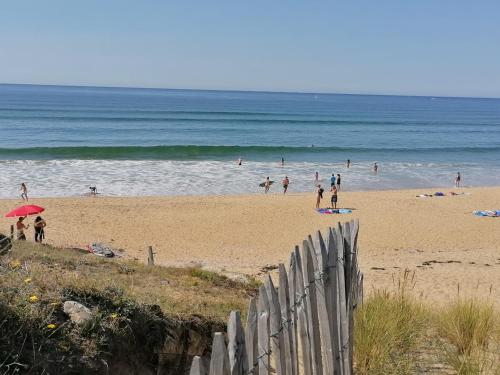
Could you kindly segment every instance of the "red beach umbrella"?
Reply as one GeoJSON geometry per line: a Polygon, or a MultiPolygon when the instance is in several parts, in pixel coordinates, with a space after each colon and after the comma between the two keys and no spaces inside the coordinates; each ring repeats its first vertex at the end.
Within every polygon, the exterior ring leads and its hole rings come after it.
{"type": "Polygon", "coordinates": [[[25,205],[20,207],[19,207],[6,214],[5,217],[23,217],[25,216],[37,214],[43,212],[45,209],[42,207],[35,205],[25,205]]]}

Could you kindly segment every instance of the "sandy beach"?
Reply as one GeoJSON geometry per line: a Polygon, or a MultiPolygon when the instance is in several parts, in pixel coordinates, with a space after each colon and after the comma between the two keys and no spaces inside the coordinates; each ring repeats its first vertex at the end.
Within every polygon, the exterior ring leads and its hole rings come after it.
{"type": "MultiPolygon", "coordinates": [[[[303,193],[233,196],[137,197],[33,198],[29,202],[47,208],[43,215],[47,221],[46,242],[61,247],[84,247],[89,243],[99,241],[124,250],[124,257],[146,261],[147,246],[153,245],[157,264],[181,266],[197,264],[210,269],[263,277],[263,268],[288,262],[290,251],[308,235],[333,225],[338,221],[360,219],[360,252],[361,268],[365,275],[365,289],[380,288],[392,288],[405,268],[415,272],[415,291],[426,299],[434,301],[449,300],[455,297],[459,288],[461,294],[488,297],[493,301],[500,301],[500,218],[480,218],[471,214],[474,209],[500,209],[500,187],[463,189],[468,195],[422,198],[416,198],[417,194],[441,191],[448,193],[451,189],[431,189],[363,192],[340,192],[339,207],[354,209],[351,214],[337,215],[321,215],[314,210],[315,193],[303,193]]],[[[0,212],[4,213],[23,203],[19,200],[0,200],[0,212]]],[[[0,221],[0,232],[7,233],[16,220],[2,217],[0,221]]],[[[328,206],[330,194],[326,194],[321,206],[328,206]]],[[[27,233],[29,240],[33,240],[32,224],[27,233]]]]}

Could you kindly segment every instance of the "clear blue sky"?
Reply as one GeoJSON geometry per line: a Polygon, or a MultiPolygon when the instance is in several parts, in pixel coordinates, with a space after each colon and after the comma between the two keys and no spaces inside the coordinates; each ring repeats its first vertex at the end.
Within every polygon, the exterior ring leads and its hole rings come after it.
{"type": "Polygon", "coordinates": [[[433,0],[281,1],[201,0],[197,1],[137,0],[14,0],[3,1],[0,7],[0,83],[19,83],[217,89],[435,95],[500,97],[500,0],[433,0]]]}

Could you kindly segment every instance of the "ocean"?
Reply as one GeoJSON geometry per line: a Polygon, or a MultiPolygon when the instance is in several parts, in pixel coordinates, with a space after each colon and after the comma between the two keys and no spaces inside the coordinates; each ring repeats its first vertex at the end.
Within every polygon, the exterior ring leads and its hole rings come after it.
{"type": "Polygon", "coordinates": [[[258,185],[268,176],[277,182],[270,191],[280,191],[280,182],[286,174],[290,180],[290,192],[314,191],[314,175],[317,170],[322,184],[328,184],[332,173],[341,174],[343,190],[367,190],[421,188],[426,193],[436,187],[453,187],[455,174],[459,171],[465,186],[500,185],[500,99],[252,92],[16,85],[0,85],[0,198],[19,197],[19,184],[25,181],[32,196],[76,196],[88,193],[88,186],[96,186],[101,194],[113,196],[236,194],[262,192],[258,185]],[[379,174],[372,173],[373,162],[379,163],[379,174]],[[346,167],[346,159],[352,160],[351,168],[346,167]],[[236,162],[240,157],[244,161],[240,167],[236,162]]]}

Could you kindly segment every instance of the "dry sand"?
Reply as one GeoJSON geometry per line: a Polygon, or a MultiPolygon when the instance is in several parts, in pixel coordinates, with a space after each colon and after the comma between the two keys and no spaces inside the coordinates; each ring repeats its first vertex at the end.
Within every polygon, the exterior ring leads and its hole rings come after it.
{"type": "MultiPolygon", "coordinates": [[[[393,280],[398,278],[405,268],[415,271],[416,291],[432,301],[447,300],[455,297],[459,286],[461,293],[489,297],[498,304],[500,300],[500,218],[483,218],[472,216],[471,211],[478,209],[500,209],[500,188],[475,188],[466,190],[470,195],[423,198],[415,198],[418,193],[438,191],[434,189],[361,192],[339,192],[339,206],[353,209],[353,214],[337,215],[322,215],[314,212],[315,194],[271,194],[267,195],[115,198],[107,197],[33,199],[29,202],[47,208],[43,215],[49,224],[46,230],[47,242],[59,246],[71,246],[82,247],[91,242],[100,241],[125,250],[125,256],[145,261],[148,245],[153,245],[157,264],[182,265],[198,264],[211,269],[262,276],[262,267],[288,262],[289,254],[295,244],[300,244],[303,238],[319,229],[323,230],[339,221],[360,219],[360,264],[365,276],[365,288],[393,287],[393,280]]],[[[21,204],[21,200],[0,200],[0,212],[4,213],[21,204]]],[[[0,231],[6,232],[15,220],[1,217],[0,231]]],[[[325,195],[323,206],[329,205],[329,194],[325,195]]],[[[33,232],[32,225],[27,234],[32,239],[33,232]]]]}

